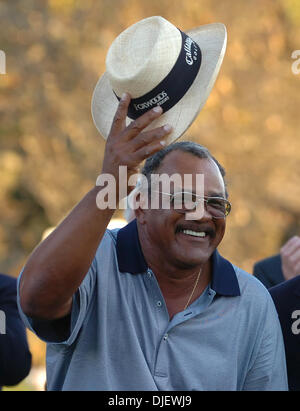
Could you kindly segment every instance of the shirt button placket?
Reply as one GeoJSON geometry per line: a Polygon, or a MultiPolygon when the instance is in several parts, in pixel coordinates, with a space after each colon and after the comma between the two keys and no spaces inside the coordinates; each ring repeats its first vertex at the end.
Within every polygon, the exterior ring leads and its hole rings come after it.
{"type": "Polygon", "coordinates": [[[157,357],[155,373],[155,376],[159,378],[165,378],[168,376],[167,373],[167,347],[166,343],[167,343],[169,337],[168,333],[165,333],[162,338],[161,343],[158,350],[157,357]]]}

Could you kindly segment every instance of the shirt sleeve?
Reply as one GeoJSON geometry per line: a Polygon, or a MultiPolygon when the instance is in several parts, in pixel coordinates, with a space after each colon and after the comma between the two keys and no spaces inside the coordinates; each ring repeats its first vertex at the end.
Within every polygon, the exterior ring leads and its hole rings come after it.
{"type": "Polygon", "coordinates": [[[273,302],[269,295],[266,295],[267,306],[263,313],[257,346],[252,355],[252,362],[246,377],[243,390],[248,391],[287,391],[288,387],[285,352],[283,338],[278,316],[273,302]]]}
{"type": "Polygon", "coordinates": [[[52,321],[39,320],[31,318],[25,315],[21,308],[19,290],[20,292],[20,282],[22,271],[18,279],[18,296],[17,300],[20,314],[25,325],[42,340],[47,343],[59,343],[68,346],[72,344],[77,337],[91,306],[93,300],[97,298],[95,290],[98,280],[98,275],[101,270],[101,277],[108,275],[108,268],[105,262],[109,253],[113,253],[114,247],[114,240],[108,229],[102,238],[91,265],[80,286],[73,296],[71,313],[67,317],[52,321]]]}
{"type": "Polygon", "coordinates": [[[31,367],[31,354],[28,346],[25,328],[19,315],[16,300],[16,279],[4,276],[0,278],[0,307],[2,315],[1,318],[5,323],[1,328],[0,337],[0,385],[15,385],[25,378],[29,374],[31,367]]]}
{"type": "Polygon", "coordinates": [[[91,302],[96,281],[96,275],[97,271],[96,266],[96,259],[95,257],[85,277],[77,291],[73,296],[71,313],[66,317],[52,321],[46,320],[35,319],[27,316],[23,311],[20,304],[20,295],[19,293],[22,271],[18,279],[18,292],[17,301],[20,315],[25,325],[42,340],[47,343],[62,343],[66,345],[71,345],[76,338],[82,325],[91,302]]]}

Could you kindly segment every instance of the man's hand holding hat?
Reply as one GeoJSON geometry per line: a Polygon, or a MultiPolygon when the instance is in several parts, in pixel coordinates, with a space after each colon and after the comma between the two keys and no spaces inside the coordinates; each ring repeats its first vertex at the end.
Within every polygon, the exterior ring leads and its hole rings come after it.
{"type": "Polygon", "coordinates": [[[115,177],[117,183],[119,178],[119,166],[127,166],[127,178],[129,179],[131,175],[138,173],[138,167],[145,159],[164,147],[166,143],[165,138],[172,130],[171,126],[167,125],[145,131],[143,130],[160,116],[163,111],[161,107],[157,106],[147,112],[132,122],[126,128],[126,119],[128,108],[130,101],[130,95],[125,92],[120,101],[115,115],[113,121],[110,133],[107,140],[103,164],[102,173],[109,174],[115,177]]]}

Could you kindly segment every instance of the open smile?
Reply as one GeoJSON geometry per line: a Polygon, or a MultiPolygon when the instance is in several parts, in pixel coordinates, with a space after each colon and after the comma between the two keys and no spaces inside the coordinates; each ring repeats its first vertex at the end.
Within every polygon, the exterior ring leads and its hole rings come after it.
{"type": "Polygon", "coordinates": [[[190,230],[183,230],[182,233],[188,235],[195,237],[199,237],[204,238],[207,234],[204,232],[198,232],[190,230]]]}
{"type": "Polygon", "coordinates": [[[200,240],[203,239],[214,238],[215,236],[215,231],[210,227],[205,227],[201,228],[187,227],[178,227],[176,230],[176,234],[180,234],[189,237],[196,238],[200,240]]]}

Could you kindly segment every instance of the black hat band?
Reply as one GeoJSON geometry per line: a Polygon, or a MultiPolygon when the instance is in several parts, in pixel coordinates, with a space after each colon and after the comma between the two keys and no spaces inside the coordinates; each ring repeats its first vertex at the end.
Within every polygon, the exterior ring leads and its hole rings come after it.
{"type": "MultiPolygon", "coordinates": [[[[178,103],[187,92],[193,83],[200,69],[202,57],[201,51],[197,43],[179,29],[182,37],[182,46],[177,60],[171,71],[169,73],[154,89],[142,96],[131,100],[128,110],[128,117],[134,120],[155,106],[161,106],[164,112],[166,112],[178,103]]],[[[120,101],[120,97],[116,96],[119,99],[120,101]]]]}

